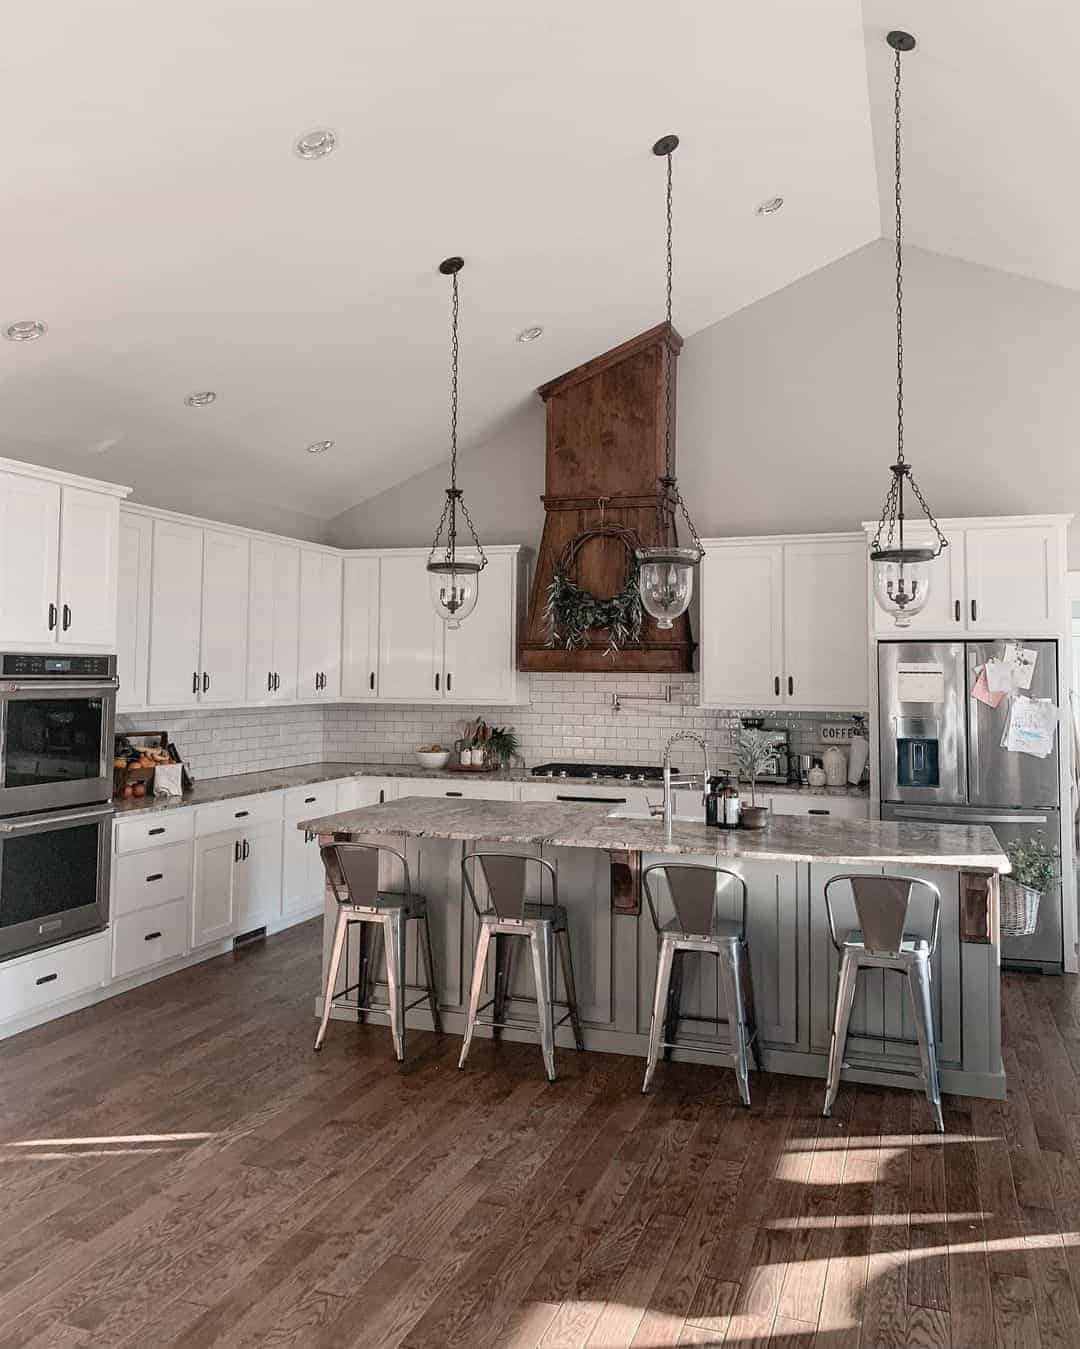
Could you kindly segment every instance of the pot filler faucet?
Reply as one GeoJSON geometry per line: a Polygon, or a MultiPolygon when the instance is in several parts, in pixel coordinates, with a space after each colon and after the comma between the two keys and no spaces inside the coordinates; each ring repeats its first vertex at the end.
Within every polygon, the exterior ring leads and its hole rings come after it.
{"type": "Polygon", "coordinates": [[[671,749],[678,741],[690,741],[698,745],[702,751],[704,764],[704,775],[701,780],[703,805],[708,792],[709,776],[709,761],[707,744],[703,737],[691,732],[681,731],[672,735],[666,743],[663,755],[663,817],[666,841],[670,842],[672,838],[673,818],[673,791],[694,787],[698,781],[696,775],[681,774],[673,775],[671,767],[671,749]]]}

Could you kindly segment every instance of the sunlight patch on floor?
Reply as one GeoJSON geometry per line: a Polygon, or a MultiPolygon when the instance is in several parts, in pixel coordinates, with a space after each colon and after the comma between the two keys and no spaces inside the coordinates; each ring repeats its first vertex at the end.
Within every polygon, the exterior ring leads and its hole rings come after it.
{"type": "Polygon", "coordinates": [[[174,1133],[75,1137],[69,1138],[45,1138],[15,1141],[4,1144],[7,1148],[72,1147],[119,1144],[162,1143],[201,1141],[213,1137],[212,1132],[177,1132],[174,1133]]]}
{"type": "Polygon", "coordinates": [[[849,1229],[872,1226],[879,1227],[898,1225],[927,1225],[977,1221],[995,1216],[990,1212],[976,1211],[949,1213],[902,1213],[828,1216],[819,1217],[809,1216],[771,1219],[761,1224],[765,1229],[778,1231],[789,1230],[819,1229],[830,1230],[834,1228],[849,1229]]]}

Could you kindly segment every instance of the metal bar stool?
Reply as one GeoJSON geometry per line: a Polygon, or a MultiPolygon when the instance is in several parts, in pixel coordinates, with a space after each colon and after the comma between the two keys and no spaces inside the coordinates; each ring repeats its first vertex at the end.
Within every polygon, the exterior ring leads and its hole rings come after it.
{"type": "MultiPolygon", "coordinates": [[[[832,877],[825,885],[824,896],[831,941],[840,955],[835,1014],[829,1053],[827,1082],[823,1115],[830,1116],[844,1067],[860,1065],[845,1062],[845,1050],[859,969],[868,968],[897,971],[904,976],[911,995],[922,1072],[914,1075],[923,1083],[937,1131],[943,1132],[939,1070],[932,1001],[931,962],[938,943],[941,904],[939,887],[923,879],[884,875],[844,874],[832,877]],[[919,886],[930,892],[933,899],[929,939],[905,931],[914,888],[919,886]],[[859,926],[838,937],[830,893],[834,886],[849,883],[859,926]]],[[[909,1039],[875,1034],[874,1038],[890,1043],[911,1044],[909,1039]]],[[[866,1063],[880,1069],[880,1063],[866,1063]]]]}
{"type": "Polygon", "coordinates": [[[436,1033],[442,1030],[436,990],[436,978],[425,896],[413,892],[406,858],[390,847],[362,843],[333,843],[322,846],[321,854],[327,878],[339,906],[324,994],[324,1007],[313,1049],[320,1051],[334,1004],[356,1011],[361,1023],[370,1011],[388,1011],[396,1059],[404,1060],[406,1011],[428,1001],[436,1033]],[[418,947],[422,952],[426,978],[425,986],[406,984],[406,934],[409,921],[418,922],[418,947]],[[350,928],[360,925],[360,941],[357,982],[335,992],[343,954],[347,981],[350,961],[348,946],[350,928]],[[384,946],[388,1004],[372,1005],[371,1000],[378,939],[381,935],[384,946]],[[404,888],[399,892],[379,889],[380,859],[385,854],[401,863],[404,888]],[[421,990],[421,997],[406,1005],[405,990],[421,990]],[[353,991],[358,995],[354,1001],[348,998],[353,991]]]}
{"type": "Polygon", "coordinates": [[[555,1081],[555,1028],[570,1021],[577,1050],[584,1050],[565,908],[559,904],[556,868],[548,861],[537,856],[476,851],[462,858],[462,876],[479,922],[468,1013],[459,1067],[465,1065],[480,1012],[493,1007],[492,1019],[480,1024],[490,1025],[495,1040],[503,1027],[536,1030],[534,1023],[506,1020],[507,1001],[536,1002],[541,1049],[548,1081],[555,1081]],[[536,998],[525,998],[509,993],[516,939],[528,939],[536,989],[536,998]],[[480,1005],[491,938],[495,938],[495,984],[493,997],[480,1005]],[[540,868],[540,901],[529,901],[525,896],[528,865],[540,868]],[[561,1003],[554,998],[556,949],[561,964],[567,999],[561,1003]],[[481,869],[490,903],[481,908],[474,886],[476,865],[481,869]],[[546,875],[550,883],[550,904],[543,901],[543,882],[546,875]],[[567,1009],[557,1022],[553,1014],[556,1007],[567,1009]]]}
{"type": "Polygon", "coordinates": [[[658,938],[658,957],[647,1061],[642,1091],[649,1090],[661,1052],[667,1060],[673,1048],[687,1047],[733,1060],[740,1097],[744,1105],[750,1105],[749,1067],[758,1068],[753,992],[745,933],[747,894],[746,882],[736,872],[713,866],[659,863],[647,867],[642,874],[643,886],[658,938]],[[700,1038],[678,1040],[684,957],[691,952],[717,957],[718,999],[722,987],[728,1015],[712,1017],[693,1017],[713,1025],[728,1024],[732,1047],[728,1051],[700,1038]],[[674,919],[661,924],[651,880],[658,871],[665,877],[675,913],[674,919]],[[718,910],[724,882],[730,880],[739,888],[741,902],[737,921],[719,917],[718,910]]]}

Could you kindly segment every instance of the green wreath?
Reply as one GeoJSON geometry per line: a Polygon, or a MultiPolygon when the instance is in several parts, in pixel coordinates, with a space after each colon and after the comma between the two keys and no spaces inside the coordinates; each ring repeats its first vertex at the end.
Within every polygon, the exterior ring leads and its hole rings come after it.
{"type": "Polygon", "coordinates": [[[640,642],[644,615],[639,589],[638,537],[632,531],[611,526],[586,531],[569,542],[556,563],[548,589],[545,613],[548,646],[562,645],[568,650],[584,648],[588,644],[590,630],[607,629],[608,643],[605,654],[613,660],[620,649],[640,642]],[[627,550],[627,566],[623,588],[610,598],[598,598],[577,584],[572,575],[578,554],[586,542],[600,536],[618,538],[627,550]]]}

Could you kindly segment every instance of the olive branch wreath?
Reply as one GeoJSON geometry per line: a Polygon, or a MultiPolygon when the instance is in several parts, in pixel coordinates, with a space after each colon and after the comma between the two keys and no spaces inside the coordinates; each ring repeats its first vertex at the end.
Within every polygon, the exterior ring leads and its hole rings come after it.
{"type": "Polygon", "coordinates": [[[544,617],[547,625],[547,646],[561,645],[568,650],[586,647],[591,629],[608,630],[608,643],[605,654],[613,660],[620,649],[640,642],[644,613],[639,590],[640,566],[637,555],[641,542],[633,531],[615,525],[603,525],[583,532],[568,542],[555,564],[548,590],[544,617]],[[581,547],[597,537],[612,537],[622,542],[628,556],[623,588],[610,598],[599,598],[579,585],[573,576],[581,547]]]}

